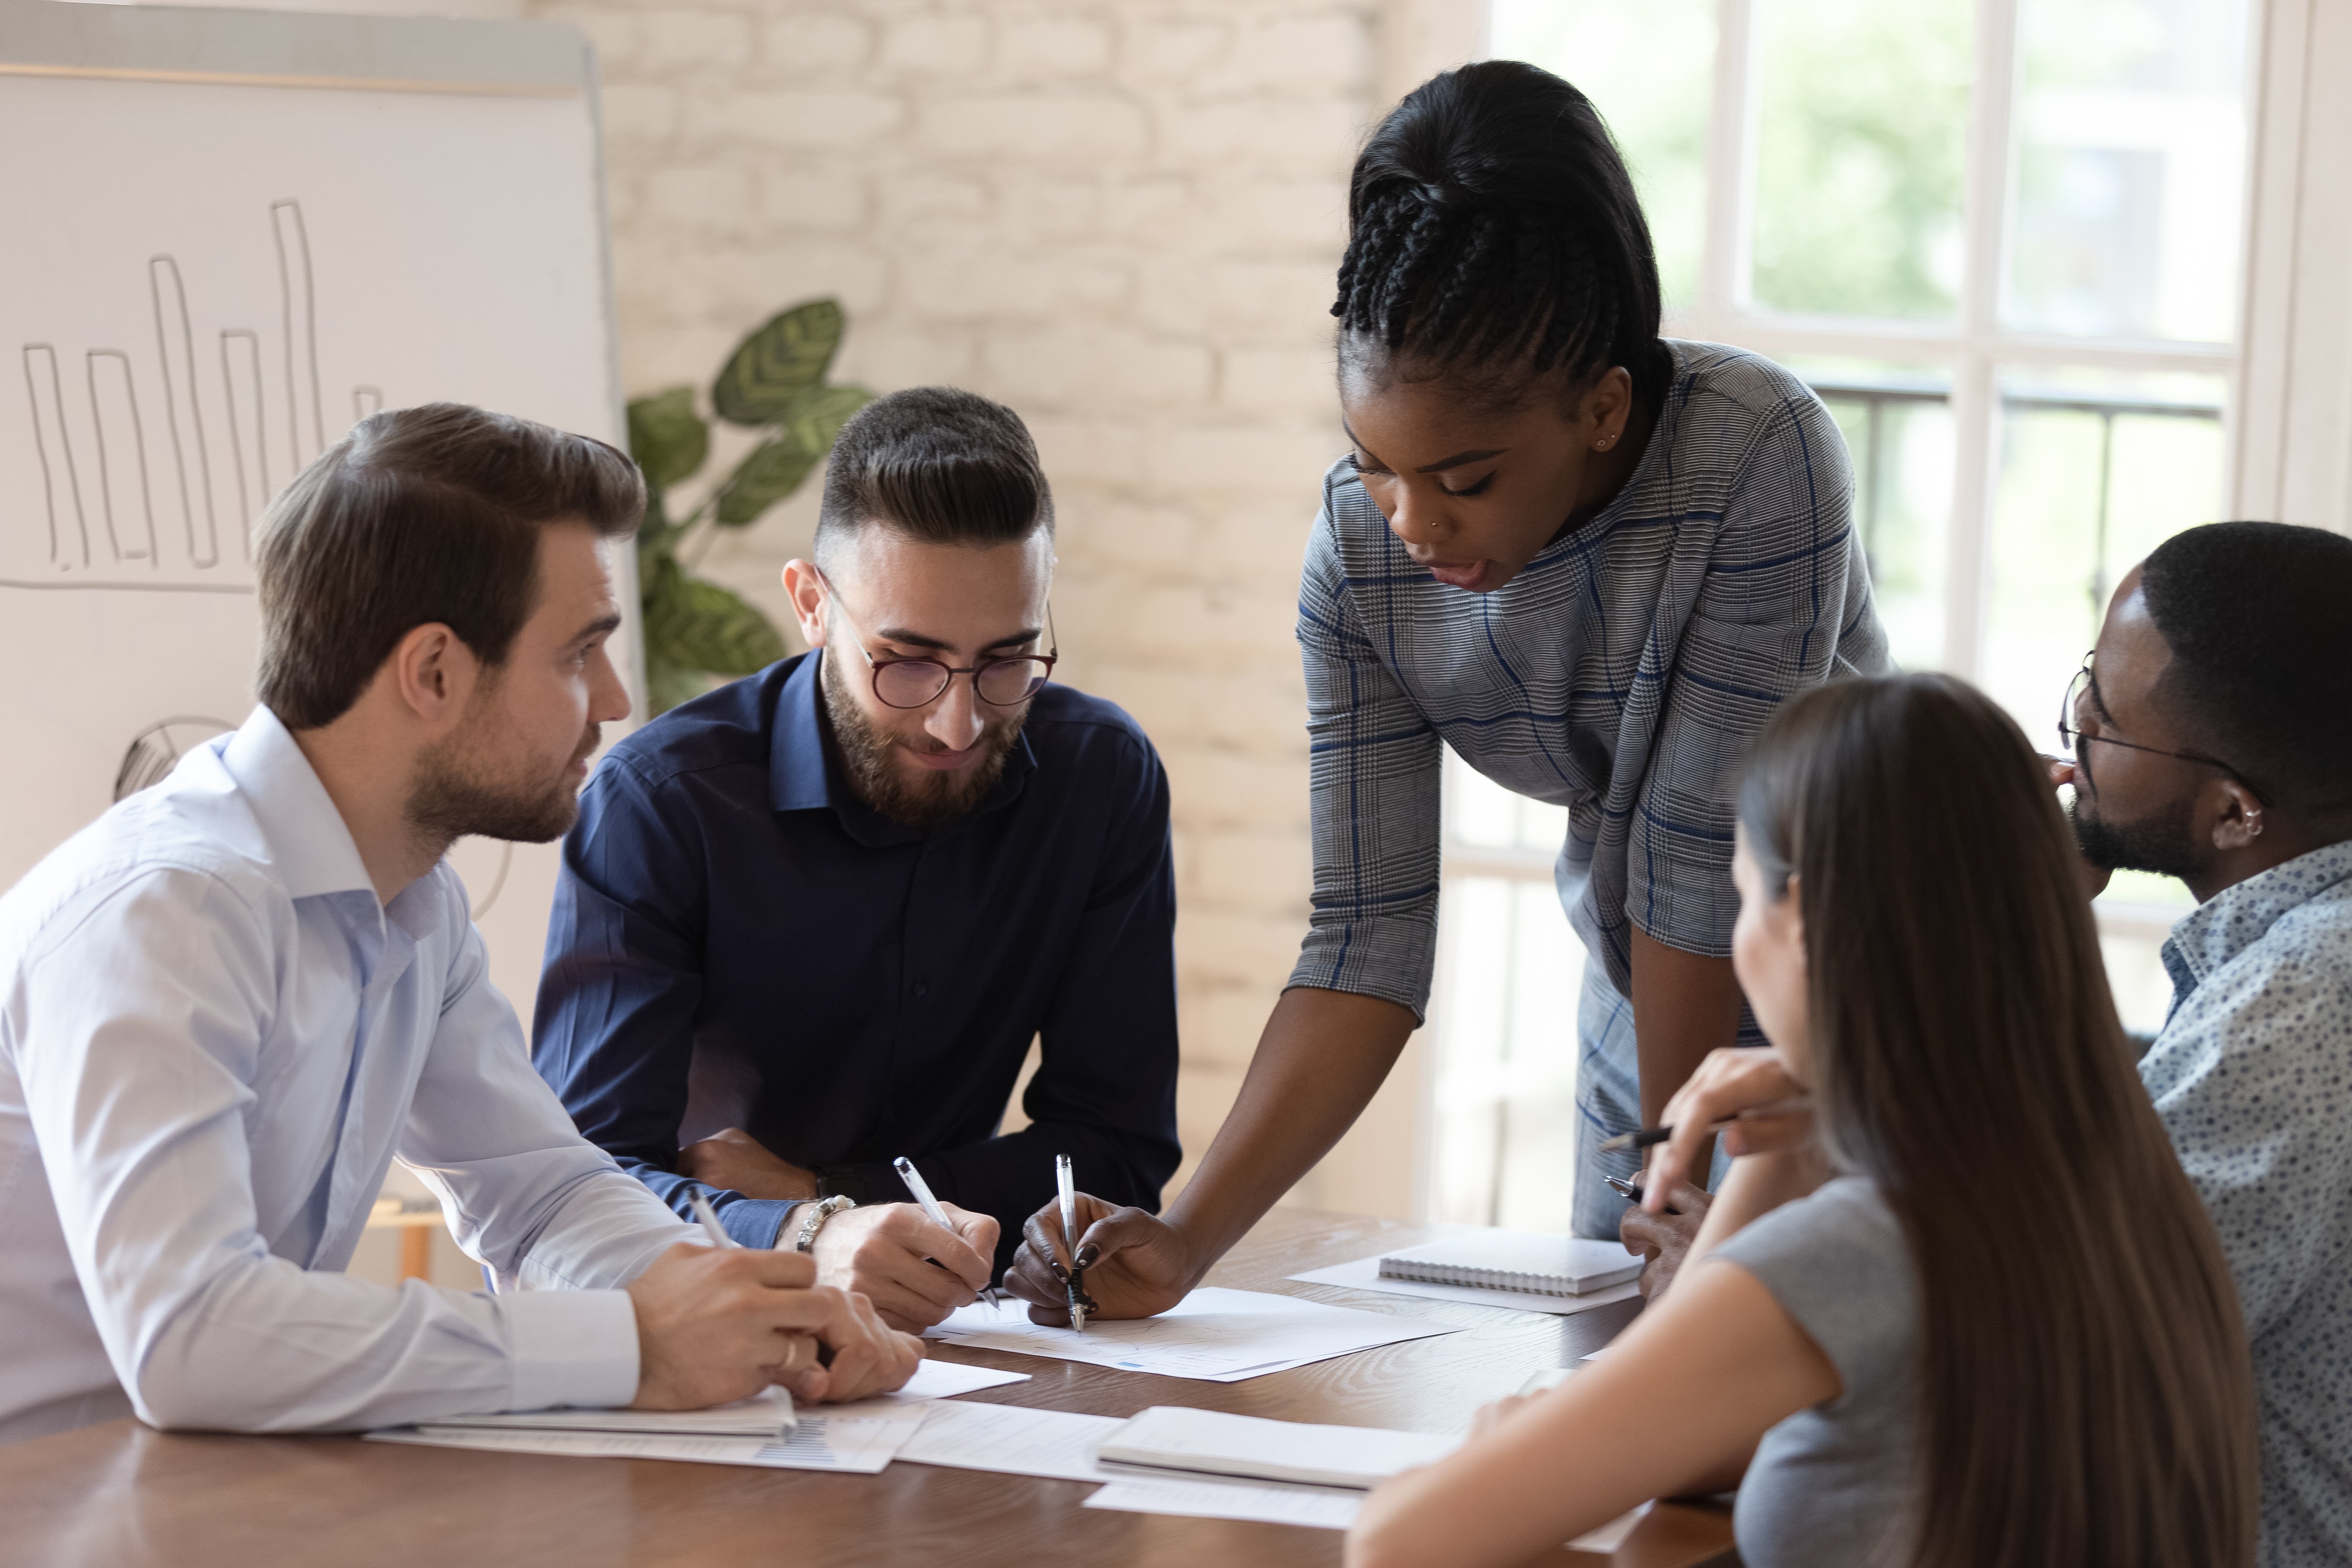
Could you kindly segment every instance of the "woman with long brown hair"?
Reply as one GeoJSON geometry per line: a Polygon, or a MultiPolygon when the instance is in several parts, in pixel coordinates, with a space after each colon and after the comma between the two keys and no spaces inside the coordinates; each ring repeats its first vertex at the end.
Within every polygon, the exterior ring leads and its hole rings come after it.
{"type": "Polygon", "coordinates": [[[1794,698],[1761,735],[1739,799],[1734,963],[1769,1048],[1717,1051],[1668,1108],[1678,1135],[1657,1150],[1652,1173],[1683,1168],[1711,1121],[1779,1106],[1725,1135],[1738,1159],[1675,1285],[1601,1359],[1560,1388],[1488,1411],[1459,1453],[1375,1491],[1348,1542],[1354,1566],[1513,1563],[1651,1497],[1740,1488],[1735,1530],[1749,1567],[1899,1563],[1916,1568],[2231,1568],[2252,1562],[2258,1489],[2251,1374],[2232,1285],[2209,1224],[2136,1075],[2108,992],[2072,844],[2041,763],[2011,720],[1972,687],[1931,674],[1838,683],[1794,698]]]}

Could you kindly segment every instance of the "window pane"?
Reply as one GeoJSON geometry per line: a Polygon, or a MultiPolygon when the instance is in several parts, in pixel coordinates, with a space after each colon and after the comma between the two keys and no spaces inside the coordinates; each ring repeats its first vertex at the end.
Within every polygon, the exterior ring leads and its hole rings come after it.
{"type": "Polygon", "coordinates": [[[1822,398],[1844,437],[1854,472],[1854,521],[1870,563],[1875,606],[1898,666],[1912,669],[1938,668],[1942,660],[1945,627],[1944,592],[1953,468],[1953,438],[1947,375],[1939,370],[1865,361],[1806,360],[1790,363],[1822,398]]]}
{"type": "Polygon", "coordinates": [[[1442,795],[1445,843],[1482,848],[1535,850],[1555,856],[1566,841],[1567,809],[1518,795],[1476,772],[1449,747],[1444,752],[1442,795]]]}
{"type": "Polygon", "coordinates": [[[2229,341],[2234,333],[2246,157],[2244,85],[2248,7],[2243,0],[2025,0],[2021,6],[2021,68],[2007,319],[2019,328],[2067,333],[2229,341]]]}
{"type": "Polygon", "coordinates": [[[2017,718],[2036,747],[2051,748],[2063,689],[2095,637],[2108,597],[2119,578],[2165,538],[2187,527],[2218,520],[2223,491],[2222,384],[2219,377],[2033,372],[2004,377],[2001,468],[1992,540],[1992,573],[1982,683],[2017,718]]]}
{"type": "Polygon", "coordinates": [[[1962,266],[1961,201],[1972,47],[1972,4],[1962,0],[1758,0],[1756,75],[1758,110],[1751,292],[1761,307],[1798,312],[1914,319],[1949,318],[1954,312],[1962,266]]]}
{"type": "Polygon", "coordinates": [[[1522,59],[1555,72],[1588,94],[1607,121],[1630,167],[1652,231],[1667,311],[1686,305],[1695,292],[1704,235],[1705,156],[1716,43],[1715,0],[1650,0],[1631,7],[1617,0],[1493,0],[1490,45],[1495,58],[1522,59]]]}

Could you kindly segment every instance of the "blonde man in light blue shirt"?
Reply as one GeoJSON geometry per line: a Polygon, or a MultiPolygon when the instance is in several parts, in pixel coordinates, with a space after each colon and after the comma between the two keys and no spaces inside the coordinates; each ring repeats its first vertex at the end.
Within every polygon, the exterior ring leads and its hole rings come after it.
{"type": "Polygon", "coordinates": [[[256,545],[264,637],[253,716],[55,850],[0,901],[0,1442],[135,1413],[156,1426],[255,1431],[363,1428],[462,1414],[569,1405],[685,1408],[726,1402],[780,1383],[803,1398],[854,1398],[904,1384],[920,1344],[885,1327],[861,1296],[813,1287],[813,1260],[790,1251],[714,1250],[577,1131],[531,1066],[515,1013],[488,980],[484,947],[444,851],[462,834],[543,842],[565,831],[602,723],[625,717],[628,702],[604,649],[621,617],[600,546],[635,527],[644,494],[628,458],[604,445],[484,411],[444,404],[374,416],[299,477],[264,518],[256,545]],[[457,1240],[499,1280],[496,1295],[367,1284],[342,1274],[394,1157],[435,1187],[457,1240]]]}

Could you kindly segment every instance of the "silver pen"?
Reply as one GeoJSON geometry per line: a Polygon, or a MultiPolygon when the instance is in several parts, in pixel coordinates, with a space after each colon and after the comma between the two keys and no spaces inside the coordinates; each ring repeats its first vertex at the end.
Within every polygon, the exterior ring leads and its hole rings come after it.
{"type": "MultiPolygon", "coordinates": [[[[951,1234],[956,1234],[953,1226],[919,1172],[908,1157],[900,1156],[894,1161],[894,1169],[913,1194],[929,1219],[951,1234]]],[[[1001,1300],[994,1285],[982,1286],[978,1295],[992,1307],[1001,1306],[1001,1300]]],[[[946,1268],[937,1259],[926,1258],[936,1267],[946,1268]]]]}
{"type": "Polygon", "coordinates": [[[1076,1258],[1077,1241],[1076,1197],[1072,1162],[1066,1153],[1056,1154],[1055,1170],[1058,1199],[1065,1245],[1069,1253],[1068,1273],[1066,1281],[1068,1309],[1072,1327],[1081,1334],[1086,1331],[1087,1309],[1080,1284],[1081,1270],[1076,1258]]]}
{"type": "Polygon", "coordinates": [[[710,1245],[721,1250],[740,1247],[723,1229],[713,1207],[704,1194],[698,1192],[690,1194],[689,1202],[698,1221],[710,1245]]]}

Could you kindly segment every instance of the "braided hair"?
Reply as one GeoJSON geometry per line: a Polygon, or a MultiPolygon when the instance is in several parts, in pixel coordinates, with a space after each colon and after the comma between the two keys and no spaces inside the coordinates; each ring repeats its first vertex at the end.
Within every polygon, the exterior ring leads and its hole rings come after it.
{"type": "Polygon", "coordinates": [[[1354,164],[1349,200],[1350,233],[1331,313],[1340,320],[1342,363],[1380,375],[1398,361],[1478,386],[1490,397],[1515,404],[1534,379],[1564,368],[1572,385],[1614,365],[1627,368],[1640,401],[1654,406],[1670,375],[1670,360],[1659,339],[1660,293],[1650,233],[1622,158],[1591,100],[1567,81],[1525,62],[1495,59],[1440,74],[1409,94],[1376,130],[1354,164]]]}

